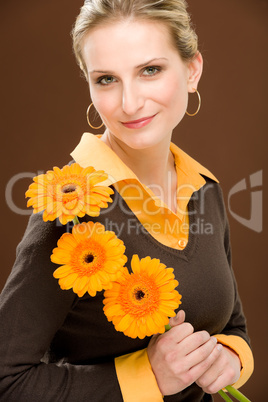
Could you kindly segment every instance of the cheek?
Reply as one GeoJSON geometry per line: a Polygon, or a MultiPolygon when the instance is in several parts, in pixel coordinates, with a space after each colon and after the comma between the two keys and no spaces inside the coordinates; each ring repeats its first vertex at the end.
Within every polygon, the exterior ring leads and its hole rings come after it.
{"type": "Polygon", "coordinates": [[[114,112],[114,110],[115,104],[114,99],[108,91],[107,92],[103,91],[100,93],[91,89],[90,90],[91,98],[97,111],[103,118],[111,116],[114,112]]]}
{"type": "Polygon", "coordinates": [[[160,104],[171,109],[180,107],[183,108],[187,106],[188,93],[186,80],[177,77],[171,76],[166,79],[160,83],[157,89],[156,94],[157,99],[160,104]]]}

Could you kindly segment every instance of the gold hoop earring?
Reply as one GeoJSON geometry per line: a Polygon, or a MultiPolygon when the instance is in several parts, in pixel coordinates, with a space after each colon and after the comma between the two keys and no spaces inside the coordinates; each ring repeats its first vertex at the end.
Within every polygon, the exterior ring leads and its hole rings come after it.
{"type": "Polygon", "coordinates": [[[199,111],[201,106],[201,97],[198,91],[196,90],[198,89],[193,88],[194,90],[197,94],[199,102],[198,107],[195,113],[191,114],[186,111],[186,113],[187,115],[193,117],[191,116],[195,116],[199,111]]]}
{"type": "Polygon", "coordinates": [[[90,127],[94,129],[99,129],[104,125],[103,121],[102,124],[100,126],[96,127],[91,124],[89,118],[89,113],[90,109],[93,104],[94,103],[91,103],[88,108],[86,113],[87,119],[87,121],[90,127]]]}

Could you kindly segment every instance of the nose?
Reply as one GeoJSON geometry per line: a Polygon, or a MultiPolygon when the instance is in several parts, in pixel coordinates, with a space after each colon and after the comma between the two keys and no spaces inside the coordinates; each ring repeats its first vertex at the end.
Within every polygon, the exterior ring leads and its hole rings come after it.
{"type": "Polygon", "coordinates": [[[145,99],[141,89],[137,83],[133,83],[131,84],[127,84],[123,86],[122,95],[122,108],[125,113],[129,116],[135,116],[140,109],[144,106],[144,103],[145,99]]]}

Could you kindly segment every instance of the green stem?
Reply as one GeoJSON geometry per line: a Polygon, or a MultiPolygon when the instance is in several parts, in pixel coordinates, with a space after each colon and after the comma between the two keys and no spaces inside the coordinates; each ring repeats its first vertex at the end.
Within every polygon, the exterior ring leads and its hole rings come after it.
{"type": "Polygon", "coordinates": [[[77,216],[75,216],[75,218],[73,220],[74,225],[76,225],[80,224],[79,220],[77,216]]]}
{"type": "Polygon", "coordinates": [[[168,325],[165,325],[165,332],[169,331],[171,328],[170,324],[166,324],[168,325]]]}
{"type": "Polygon", "coordinates": [[[250,400],[239,391],[233,387],[231,386],[226,386],[226,390],[239,401],[242,402],[250,402],[250,400]]]}
{"type": "Polygon", "coordinates": [[[221,390],[219,391],[218,392],[218,393],[225,401],[230,402],[230,401],[233,402],[231,398],[222,390],[221,390]]]}

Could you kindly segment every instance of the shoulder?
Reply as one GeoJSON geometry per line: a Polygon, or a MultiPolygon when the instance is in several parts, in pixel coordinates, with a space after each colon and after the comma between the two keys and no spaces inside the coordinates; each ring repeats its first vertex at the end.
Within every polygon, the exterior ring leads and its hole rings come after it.
{"type": "Polygon", "coordinates": [[[202,176],[206,181],[204,185],[198,192],[198,198],[200,202],[200,208],[204,211],[210,216],[214,215],[214,218],[220,222],[224,231],[227,225],[228,227],[228,220],[223,191],[219,182],[215,182],[211,177],[202,174],[202,176]]]}
{"type": "Polygon", "coordinates": [[[69,225],[62,225],[57,219],[52,222],[44,222],[42,212],[30,215],[30,217],[25,232],[22,239],[17,248],[17,255],[21,253],[26,253],[31,254],[31,257],[37,253],[39,256],[44,255],[51,254],[53,248],[57,246],[57,242],[63,233],[67,231],[69,225]]]}

